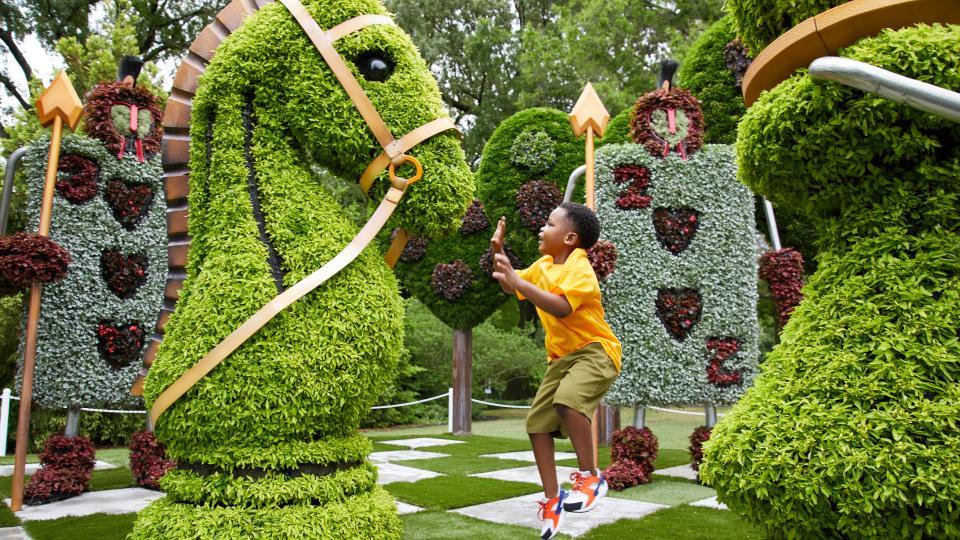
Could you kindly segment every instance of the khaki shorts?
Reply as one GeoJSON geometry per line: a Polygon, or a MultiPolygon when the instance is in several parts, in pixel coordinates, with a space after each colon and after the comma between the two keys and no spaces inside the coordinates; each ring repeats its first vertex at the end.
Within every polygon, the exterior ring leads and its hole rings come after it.
{"type": "Polygon", "coordinates": [[[601,399],[618,375],[616,367],[599,343],[590,343],[580,349],[550,362],[526,420],[527,433],[549,433],[558,438],[566,438],[567,435],[554,405],[563,405],[579,412],[592,421],[594,413],[601,399]]]}

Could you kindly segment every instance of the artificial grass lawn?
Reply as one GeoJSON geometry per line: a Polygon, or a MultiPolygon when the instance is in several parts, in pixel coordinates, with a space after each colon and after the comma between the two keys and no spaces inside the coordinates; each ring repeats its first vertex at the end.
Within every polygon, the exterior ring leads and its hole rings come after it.
{"type": "Polygon", "coordinates": [[[613,498],[626,499],[672,506],[686,504],[716,496],[715,490],[684,480],[668,480],[658,476],[650,483],[633,487],[622,491],[609,490],[608,496],[613,498]]]}
{"type": "MultiPolygon", "coordinates": [[[[104,448],[95,450],[95,456],[97,460],[106,462],[119,467],[129,466],[129,448],[125,447],[118,448],[104,448]]],[[[4,456],[0,456],[0,465],[13,465],[15,458],[12,448],[10,450],[11,454],[4,456]]],[[[37,454],[27,454],[26,463],[39,463],[40,461],[37,454]]]]}
{"type": "MultiPolygon", "coordinates": [[[[480,520],[457,514],[439,511],[425,511],[401,516],[404,526],[402,540],[455,540],[460,539],[483,540],[500,540],[512,538],[534,538],[536,534],[533,529],[525,527],[497,524],[480,520]]],[[[556,538],[564,538],[563,534],[556,538]]]]}
{"type": "Polygon", "coordinates": [[[507,460],[495,458],[465,456],[463,457],[453,457],[413,460],[398,462],[398,464],[415,468],[432,471],[447,475],[467,475],[505,469],[529,466],[531,462],[507,460]]]}
{"type": "Polygon", "coordinates": [[[24,526],[31,538],[35,540],[104,540],[123,539],[131,532],[137,513],[115,515],[103,514],[97,514],[81,517],[69,517],[46,521],[27,521],[24,526]]]}
{"type": "Polygon", "coordinates": [[[384,486],[394,497],[406,503],[429,509],[453,509],[540,492],[540,487],[534,484],[464,476],[441,476],[413,482],[400,482],[388,484],[384,486]]]}
{"type": "MultiPolygon", "coordinates": [[[[120,467],[116,469],[94,471],[91,475],[90,491],[97,491],[130,487],[136,487],[130,470],[125,467],[120,467]]],[[[0,477],[0,495],[4,498],[9,498],[11,491],[12,477],[0,477]]],[[[29,483],[30,476],[25,477],[25,485],[29,483]]]]}
{"type": "Polygon", "coordinates": [[[747,540],[764,538],[760,531],[730,511],[688,506],[679,506],[672,508],[660,510],[639,520],[620,520],[612,524],[599,526],[579,538],[586,540],[621,540],[625,538],[642,538],[646,540],[747,540]]]}

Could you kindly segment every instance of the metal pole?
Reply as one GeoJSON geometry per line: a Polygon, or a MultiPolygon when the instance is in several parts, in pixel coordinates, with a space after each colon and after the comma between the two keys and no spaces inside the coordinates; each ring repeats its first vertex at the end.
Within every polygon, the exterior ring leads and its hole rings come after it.
{"type": "Polygon", "coordinates": [[[11,390],[8,388],[4,388],[2,394],[0,397],[0,455],[5,456],[7,452],[7,444],[9,424],[9,412],[11,397],[11,390]]]}
{"type": "Polygon", "coordinates": [[[0,198],[0,236],[5,236],[7,227],[10,200],[12,195],[15,170],[20,160],[27,150],[24,146],[11,153],[7,160],[5,172],[5,178],[2,193],[2,198],[0,198]]]}
{"type": "Polygon", "coordinates": [[[449,386],[448,391],[448,433],[453,433],[453,423],[454,395],[453,388],[449,386]]]}
{"type": "Polygon", "coordinates": [[[570,174],[565,193],[563,198],[563,202],[571,202],[573,193],[575,189],[576,184],[580,177],[584,176],[587,168],[586,165],[581,165],[570,174]]]}
{"type": "Polygon", "coordinates": [[[717,422],[717,413],[715,405],[711,403],[705,405],[706,426],[709,428],[713,428],[717,422]]]}
{"type": "Polygon", "coordinates": [[[641,405],[635,405],[634,410],[633,427],[640,429],[645,428],[645,414],[646,408],[641,405]]]}
{"type": "Polygon", "coordinates": [[[76,437],[79,435],[80,417],[80,407],[70,407],[67,411],[67,417],[64,435],[67,437],[76,437]]]}
{"type": "Polygon", "coordinates": [[[766,217],[770,238],[774,249],[778,250],[782,249],[773,207],[769,200],[764,197],[763,199],[766,217]]]}
{"type": "Polygon", "coordinates": [[[912,107],[941,117],[951,121],[960,123],[960,94],[940,87],[919,81],[861,62],[846,58],[828,57],[817,58],[809,65],[809,73],[812,78],[832,81],[873,93],[895,102],[905,104],[912,107]]]}

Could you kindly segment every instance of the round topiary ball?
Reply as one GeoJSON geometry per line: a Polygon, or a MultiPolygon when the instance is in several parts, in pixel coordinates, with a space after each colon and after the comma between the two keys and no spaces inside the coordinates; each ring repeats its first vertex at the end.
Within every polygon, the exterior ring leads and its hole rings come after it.
{"type": "Polygon", "coordinates": [[[555,142],[545,131],[525,131],[516,136],[511,149],[511,162],[519,167],[525,168],[532,174],[538,175],[546,172],[553,167],[557,159],[555,148],[555,142]]]}

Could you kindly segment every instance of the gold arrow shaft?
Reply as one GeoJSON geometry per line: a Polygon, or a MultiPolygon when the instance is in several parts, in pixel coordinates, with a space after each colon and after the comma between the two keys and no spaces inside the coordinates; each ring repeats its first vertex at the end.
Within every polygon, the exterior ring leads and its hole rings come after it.
{"type": "Polygon", "coordinates": [[[595,203],[595,193],[594,158],[594,135],[592,127],[587,127],[586,138],[586,153],[585,157],[586,169],[586,182],[585,186],[586,196],[586,206],[592,210],[596,210],[595,203]]]}

